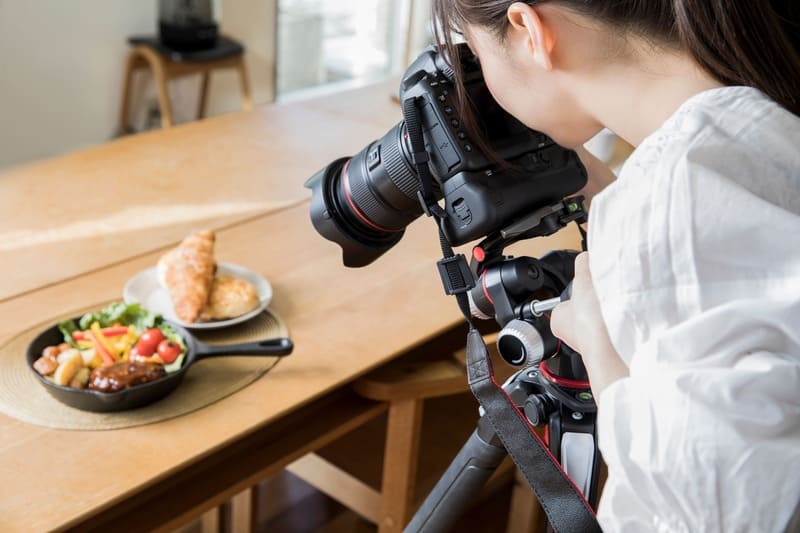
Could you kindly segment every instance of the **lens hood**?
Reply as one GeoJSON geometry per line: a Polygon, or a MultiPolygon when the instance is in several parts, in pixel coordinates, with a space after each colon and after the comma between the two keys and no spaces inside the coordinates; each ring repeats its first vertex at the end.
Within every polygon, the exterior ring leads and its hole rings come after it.
{"type": "Polygon", "coordinates": [[[348,267],[363,267],[374,261],[403,238],[404,231],[383,234],[369,233],[359,224],[350,222],[352,217],[351,210],[339,204],[343,195],[337,193],[343,169],[350,158],[345,157],[336,160],[318,172],[305,182],[305,187],[311,189],[312,193],[310,216],[312,223],[317,232],[325,238],[339,245],[342,249],[343,264],[348,267]]]}

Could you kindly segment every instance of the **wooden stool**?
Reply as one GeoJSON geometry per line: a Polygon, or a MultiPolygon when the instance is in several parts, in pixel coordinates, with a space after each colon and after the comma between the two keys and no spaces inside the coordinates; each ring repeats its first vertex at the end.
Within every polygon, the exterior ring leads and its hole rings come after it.
{"type": "Polygon", "coordinates": [[[198,112],[198,119],[205,116],[210,73],[214,70],[232,68],[239,72],[244,110],[253,110],[253,105],[248,76],[244,59],[244,48],[240,43],[225,37],[219,37],[217,46],[213,49],[188,52],[174,50],[166,47],[154,38],[135,37],[128,40],[132,46],[127,60],[119,120],[118,136],[130,133],[128,118],[131,95],[131,85],[134,72],[140,69],[151,69],[155,81],[161,115],[162,127],[169,128],[174,122],[168,90],[168,82],[172,79],[197,74],[202,74],[198,112]]]}

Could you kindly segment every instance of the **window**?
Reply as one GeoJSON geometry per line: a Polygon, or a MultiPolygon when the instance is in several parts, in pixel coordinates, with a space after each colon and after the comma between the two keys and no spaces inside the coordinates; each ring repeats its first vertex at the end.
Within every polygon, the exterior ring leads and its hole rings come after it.
{"type": "Polygon", "coordinates": [[[333,2],[321,0],[278,0],[277,80],[277,98],[284,99],[360,85],[402,73],[406,65],[408,30],[413,0],[350,0],[346,2],[333,2]]]}

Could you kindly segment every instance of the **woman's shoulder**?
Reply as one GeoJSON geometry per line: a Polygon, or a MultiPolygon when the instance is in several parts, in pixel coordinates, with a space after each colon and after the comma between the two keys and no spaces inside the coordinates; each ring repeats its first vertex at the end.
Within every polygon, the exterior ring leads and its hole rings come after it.
{"type": "Polygon", "coordinates": [[[623,169],[621,179],[649,179],[669,187],[682,185],[694,188],[706,183],[717,189],[736,188],[746,190],[750,195],[800,214],[800,118],[770,99],[759,90],[749,87],[725,87],[702,92],[689,99],[655,132],[642,142],[623,169]]]}
{"type": "Polygon", "coordinates": [[[728,88],[694,98],[637,148],[616,182],[594,198],[590,211],[589,242],[592,276],[603,305],[604,317],[621,352],[632,353],[632,346],[651,337],[656,329],[666,327],[690,316],[739,298],[779,299],[795,293],[800,279],[800,249],[793,242],[800,233],[800,120],[752,88],[728,88]]]}

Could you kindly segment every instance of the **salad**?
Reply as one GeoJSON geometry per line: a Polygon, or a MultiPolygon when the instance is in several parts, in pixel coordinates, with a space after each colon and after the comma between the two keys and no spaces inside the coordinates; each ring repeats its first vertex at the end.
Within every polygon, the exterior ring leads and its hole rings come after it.
{"type": "Polygon", "coordinates": [[[41,375],[58,385],[82,389],[86,388],[109,392],[115,392],[124,388],[154,380],[180,369],[187,352],[184,340],[161,316],[144,309],[138,304],[125,304],[121,302],[115,302],[98,312],[85,314],[78,321],[68,320],[58,324],[65,342],[52,346],[47,346],[32,366],[41,375]]]}

